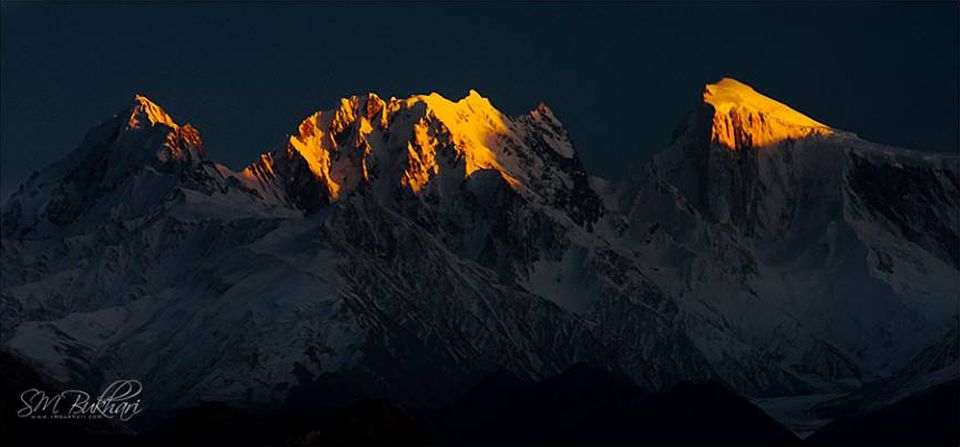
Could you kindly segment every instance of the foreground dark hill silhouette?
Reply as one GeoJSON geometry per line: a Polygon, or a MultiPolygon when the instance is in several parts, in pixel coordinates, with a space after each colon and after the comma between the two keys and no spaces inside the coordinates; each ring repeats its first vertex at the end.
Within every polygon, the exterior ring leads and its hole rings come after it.
{"type": "Polygon", "coordinates": [[[429,418],[438,429],[441,438],[455,444],[490,445],[580,445],[707,444],[730,445],[788,445],[800,443],[797,437],[763,412],[719,383],[681,384],[664,393],[652,393],[635,386],[626,376],[580,364],[558,376],[539,382],[527,382],[505,373],[488,376],[454,405],[435,412],[429,418]]]}
{"type": "Polygon", "coordinates": [[[681,385],[663,395],[645,392],[620,375],[581,365],[561,375],[541,382],[525,382],[505,373],[488,376],[455,404],[438,409],[404,410],[384,402],[366,401],[345,408],[303,410],[263,417],[254,417],[221,404],[205,406],[186,411],[141,437],[142,442],[172,442],[182,440],[199,443],[260,444],[282,440],[305,441],[321,445],[388,444],[493,445],[572,445],[675,444],[786,445],[798,443],[796,437],[756,407],[717,384],[681,385]]]}
{"type": "Polygon", "coordinates": [[[385,401],[363,400],[339,407],[307,408],[259,416],[223,403],[211,402],[176,413],[157,426],[137,434],[124,425],[106,420],[49,421],[17,419],[20,389],[33,385],[52,391],[64,388],[9,354],[1,354],[0,365],[5,374],[0,381],[3,396],[2,441],[8,445],[482,445],[956,445],[959,430],[957,380],[933,388],[876,411],[842,417],[803,441],[755,406],[719,383],[681,384],[666,392],[654,393],[636,386],[623,374],[581,364],[556,377],[537,382],[522,380],[504,371],[484,378],[451,405],[430,409],[411,409],[385,401]]]}
{"type": "Polygon", "coordinates": [[[27,384],[45,383],[52,389],[62,389],[10,355],[2,355],[0,366],[12,374],[3,379],[4,402],[3,437],[5,444],[42,445],[406,445],[439,444],[443,445],[592,444],[604,445],[641,444],[796,444],[798,439],[759,409],[719,384],[680,385],[664,395],[641,390],[625,376],[580,364],[556,377],[539,382],[523,381],[505,372],[486,377],[453,405],[437,409],[410,410],[384,401],[359,401],[343,407],[311,408],[259,416],[225,404],[213,402],[179,412],[156,427],[138,434],[112,421],[87,420],[51,422],[19,419],[13,415],[19,404],[16,391],[27,384]]]}
{"type": "Polygon", "coordinates": [[[948,445],[953,446],[960,445],[960,380],[955,380],[935,386],[870,413],[842,417],[825,426],[807,439],[808,443],[818,445],[948,445]]]}

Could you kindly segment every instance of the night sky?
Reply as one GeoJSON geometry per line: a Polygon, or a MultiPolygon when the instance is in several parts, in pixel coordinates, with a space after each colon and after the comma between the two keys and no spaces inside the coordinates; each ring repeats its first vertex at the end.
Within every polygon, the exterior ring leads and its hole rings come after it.
{"type": "Polygon", "coordinates": [[[0,190],[4,200],[30,172],[58,159],[77,146],[87,130],[123,108],[138,91],[161,105],[181,124],[189,122],[199,129],[211,158],[237,169],[281,144],[303,118],[316,110],[332,108],[340,97],[373,91],[384,97],[436,92],[457,100],[474,87],[507,114],[523,113],[542,101],[550,105],[565,124],[590,172],[609,177],[665,148],[672,131],[695,102],[704,84],[725,76],[734,77],[822,122],[873,141],[919,150],[949,152],[958,151],[958,58],[958,7],[955,1],[932,6],[807,3],[759,6],[745,3],[674,6],[650,3],[601,5],[563,3],[558,5],[470,4],[339,5],[321,4],[18,4],[2,3],[0,190]]]}

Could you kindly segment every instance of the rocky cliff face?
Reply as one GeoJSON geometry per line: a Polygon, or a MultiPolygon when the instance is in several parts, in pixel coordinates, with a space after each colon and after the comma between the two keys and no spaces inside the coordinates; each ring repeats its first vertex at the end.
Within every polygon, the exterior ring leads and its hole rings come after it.
{"type": "Polygon", "coordinates": [[[587,177],[565,131],[550,109],[542,104],[528,114],[514,118],[504,116],[474,90],[466,97],[455,103],[435,94],[385,101],[374,94],[342,100],[338,109],[313,114],[301,123],[296,134],[290,137],[286,148],[268,154],[243,171],[243,175],[254,178],[266,189],[278,189],[287,202],[307,211],[338,201],[356,192],[366,192],[389,206],[405,196],[414,196],[425,202],[439,202],[458,195],[461,184],[480,170],[493,172],[526,200],[562,210],[579,225],[589,226],[598,219],[602,211],[598,197],[587,185],[587,177]]]}
{"type": "Polygon", "coordinates": [[[956,156],[917,153],[872,144],[847,133],[826,127],[730,79],[706,87],[702,103],[682,126],[672,146],[622,187],[617,202],[626,221],[618,226],[621,236],[665,272],[657,284],[681,297],[678,302],[703,322],[702,350],[725,358],[741,356],[727,351],[731,345],[711,343],[717,323],[729,329],[733,336],[818,389],[829,383],[839,386],[868,380],[904,366],[912,354],[933,342],[953,327],[958,283],[954,261],[957,245],[958,168],[956,156]]]}
{"type": "Polygon", "coordinates": [[[78,150],[29,179],[3,208],[2,273],[2,345],[61,380],[94,387],[114,377],[136,377],[154,393],[158,410],[214,399],[254,408],[342,402],[362,396],[385,397],[415,404],[438,404],[495,370],[534,380],[554,376],[581,362],[623,372],[645,388],[658,389],[683,381],[722,380],[748,396],[772,396],[847,390],[902,368],[909,357],[940,341],[956,321],[958,173],[957,158],[880,147],[814,121],[730,79],[710,86],[668,150],[612,190],[594,188],[558,118],[544,104],[517,118],[503,115],[475,91],[455,103],[435,94],[384,100],[373,94],[349,98],[304,120],[285,144],[236,173],[207,159],[195,129],[179,125],[145,97],[92,131],[78,150]]]}

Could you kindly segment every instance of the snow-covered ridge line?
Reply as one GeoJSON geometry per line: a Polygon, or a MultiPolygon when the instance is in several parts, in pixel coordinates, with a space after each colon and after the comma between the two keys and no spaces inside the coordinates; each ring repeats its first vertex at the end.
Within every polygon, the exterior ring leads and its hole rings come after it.
{"type": "MultiPolygon", "coordinates": [[[[2,347],[29,358],[62,381],[91,384],[113,375],[139,378],[164,407],[215,399],[252,407],[298,400],[315,403],[369,393],[406,402],[437,404],[491,371],[506,370],[521,377],[547,378],[583,361],[622,371],[647,389],[661,389],[681,381],[721,380],[745,396],[761,397],[847,392],[872,379],[929,372],[906,370],[903,364],[942,340],[956,322],[960,204],[957,157],[893,150],[823,126],[733,81],[721,81],[695,110],[671,147],[616,186],[587,176],[572,143],[556,116],[544,104],[519,117],[504,116],[475,91],[455,102],[435,94],[385,100],[372,93],[343,99],[335,108],[305,117],[288,141],[238,173],[207,159],[195,129],[178,125],[163,110],[142,96],[121,114],[91,130],[78,149],[29,179],[2,209],[0,308],[2,347]],[[733,148],[716,135],[717,119],[733,130],[733,148]]],[[[929,370],[957,362],[950,356],[929,362],[929,370]]]]}

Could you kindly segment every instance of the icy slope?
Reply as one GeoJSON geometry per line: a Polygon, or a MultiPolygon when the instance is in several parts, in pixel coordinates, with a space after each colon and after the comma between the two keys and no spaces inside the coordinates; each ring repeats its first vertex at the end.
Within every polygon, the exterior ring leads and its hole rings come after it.
{"type": "Polygon", "coordinates": [[[729,78],[709,87],[670,147],[628,181],[614,185],[587,175],[559,119],[544,104],[519,117],[504,116],[474,90],[456,103],[435,94],[384,100],[373,94],[342,99],[334,109],[307,116],[286,143],[237,173],[206,158],[198,133],[139,95],[129,108],[91,131],[76,151],[30,178],[4,207],[0,249],[2,344],[60,380],[93,388],[116,377],[136,377],[155,393],[157,412],[212,399],[259,409],[344,402],[362,396],[385,397],[415,404],[436,404],[452,398],[494,370],[540,380],[584,362],[623,372],[644,388],[661,389],[682,381],[722,380],[743,394],[762,397],[844,392],[893,375],[909,375],[908,360],[937,347],[956,325],[958,278],[958,164],[955,156],[921,154],[877,145],[817,122],[729,78]]]}
{"type": "MultiPolygon", "coordinates": [[[[648,387],[713,377],[709,367],[684,334],[675,307],[635,266],[633,261],[589,229],[603,212],[558,121],[544,105],[520,118],[505,118],[498,139],[482,142],[455,120],[486,120],[498,111],[474,94],[456,104],[435,96],[405,100],[372,137],[365,118],[330,125],[322,112],[306,120],[356,134],[331,149],[332,136],[312,140],[306,135],[330,135],[305,124],[291,146],[268,155],[242,173],[234,173],[204,158],[198,140],[182,141],[183,129],[153,104],[138,96],[133,107],[100,126],[76,152],[26,184],[4,209],[3,272],[3,345],[64,381],[93,388],[114,377],[137,377],[155,393],[157,411],[207,400],[223,400],[257,408],[341,401],[371,394],[424,405],[451,399],[480,377],[503,368],[523,377],[542,378],[558,374],[580,361],[628,371],[648,387]],[[589,292],[570,301],[554,293],[553,278],[580,271],[575,282],[589,292]],[[364,173],[364,162],[337,164],[365,151],[370,140],[380,145],[370,158],[369,176],[349,178],[364,173]],[[65,220],[48,203],[65,199],[73,213],[65,220]],[[138,115],[161,117],[127,124],[138,115]],[[453,118],[443,107],[455,107],[453,118]]],[[[352,100],[341,115],[360,111],[360,100],[352,100]]]]}
{"type": "Polygon", "coordinates": [[[705,87],[703,100],[682,127],[671,147],[621,186],[615,200],[626,221],[609,225],[661,272],[659,286],[674,293],[694,321],[695,340],[721,369],[738,376],[737,354],[729,342],[717,342],[714,332],[725,327],[738,340],[808,381],[817,390],[830,392],[889,374],[955,327],[960,279],[957,269],[958,235],[958,161],[956,156],[918,153],[874,144],[815,122],[731,79],[705,87]],[[723,135],[735,135],[735,145],[723,135]]]}

